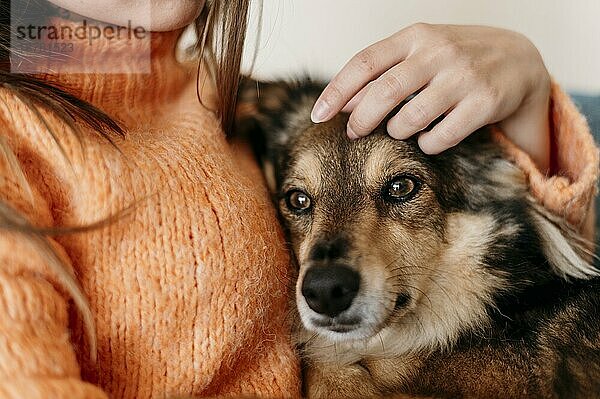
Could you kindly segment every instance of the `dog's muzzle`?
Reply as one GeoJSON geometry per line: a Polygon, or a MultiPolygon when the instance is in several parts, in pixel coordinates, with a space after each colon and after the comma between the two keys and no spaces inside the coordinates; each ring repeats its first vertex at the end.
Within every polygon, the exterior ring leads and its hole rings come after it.
{"type": "Polygon", "coordinates": [[[326,315],[333,318],[350,307],[360,288],[360,274],[346,266],[336,265],[330,266],[314,266],[309,269],[304,277],[302,285],[301,291],[309,307],[318,314],[326,315]]]}

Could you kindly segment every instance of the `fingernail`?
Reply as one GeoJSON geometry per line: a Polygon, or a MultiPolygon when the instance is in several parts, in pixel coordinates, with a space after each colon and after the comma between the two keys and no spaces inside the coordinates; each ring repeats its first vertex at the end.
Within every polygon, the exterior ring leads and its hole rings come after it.
{"type": "Polygon", "coordinates": [[[347,136],[352,140],[358,139],[361,136],[359,136],[354,132],[350,126],[348,126],[347,129],[347,136]]]}
{"type": "Polygon", "coordinates": [[[317,123],[324,121],[327,117],[329,113],[330,109],[329,105],[323,100],[318,100],[314,106],[312,111],[311,114],[311,118],[312,122],[317,123]]]}

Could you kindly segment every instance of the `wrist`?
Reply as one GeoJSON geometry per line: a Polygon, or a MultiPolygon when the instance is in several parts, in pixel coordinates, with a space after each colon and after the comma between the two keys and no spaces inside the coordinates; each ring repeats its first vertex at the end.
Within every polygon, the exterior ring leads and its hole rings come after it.
{"type": "Polygon", "coordinates": [[[549,75],[544,67],[544,73],[540,73],[533,85],[532,90],[526,95],[518,109],[506,119],[498,123],[499,126],[510,140],[529,155],[542,173],[547,174],[550,169],[550,150],[551,146],[550,117],[550,102],[551,80],[549,75]]]}

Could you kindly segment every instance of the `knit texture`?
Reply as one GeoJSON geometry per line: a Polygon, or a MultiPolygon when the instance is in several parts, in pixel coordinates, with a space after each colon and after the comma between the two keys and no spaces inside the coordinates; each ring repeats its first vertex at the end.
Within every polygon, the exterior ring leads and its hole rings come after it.
{"type": "MultiPolygon", "coordinates": [[[[196,96],[196,68],[178,64],[173,55],[178,32],[152,35],[152,75],[131,74],[47,76],[75,94],[91,102],[119,120],[126,126],[126,139],[115,139],[119,150],[93,132],[82,128],[83,138],[80,144],[64,123],[47,111],[42,114],[65,150],[66,158],[40,119],[7,89],[0,91],[0,122],[2,133],[19,160],[34,198],[0,156],[0,195],[37,226],[72,226],[89,224],[135,204],[134,212],[109,226],[92,232],[59,237],[53,242],[82,285],[94,315],[98,339],[98,362],[91,364],[82,324],[74,306],[42,259],[22,237],[4,232],[0,235],[0,398],[160,398],[190,395],[207,396],[250,394],[268,397],[298,397],[300,388],[299,365],[289,335],[290,263],[283,236],[260,172],[249,151],[229,145],[216,117],[200,104],[196,96]]],[[[110,62],[131,63],[131,48],[120,49],[111,44],[110,62]]],[[[97,48],[85,50],[83,62],[106,62],[107,52],[97,48]]]]}
{"type": "MultiPolygon", "coordinates": [[[[32,194],[0,156],[0,196],[38,226],[71,226],[91,223],[135,204],[134,211],[123,219],[96,231],[58,237],[52,242],[83,287],[95,319],[99,346],[97,364],[91,364],[79,314],[42,257],[19,235],[3,232],[0,236],[0,398],[159,398],[188,395],[208,396],[250,394],[271,397],[299,396],[300,383],[298,361],[290,343],[287,307],[291,274],[284,239],[259,171],[247,148],[228,144],[215,116],[200,105],[196,97],[195,67],[177,64],[172,53],[178,32],[153,36],[152,74],[132,74],[47,76],[78,96],[93,103],[125,124],[127,138],[116,141],[118,150],[86,128],[80,144],[66,125],[49,112],[42,112],[66,152],[66,158],[40,119],[7,89],[0,90],[0,122],[2,134],[18,158],[32,194]]],[[[562,176],[546,177],[539,174],[527,156],[504,139],[508,154],[527,172],[534,195],[552,211],[565,216],[578,225],[585,218],[594,190],[599,157],[585,124],[567,98],[556,89],[552,92],[556,162],[562,176]]],[[[108,61],[131,63],[131,49],[115,50],[114,45],[108,61]]],[[[84,62],[107,62],[107,53],[96,48],[81,56],[84,62]]]]}
{"type": "Polygon", "coordinates": [[[565,219],[589,240],[594,242],[594,204],[599,173],[599,152],[584,116],[580,114],[570,97],[562,91],[558,84],[553,82],[551,90],[550,120],[552,129],[551,152],[551,175],[543,175],[528,154],[517,147],[497,128],[494,132],[494,138],[505,150],[507,156],[525,172],[531,192],[540,203],[553,213],[565,219]]]}

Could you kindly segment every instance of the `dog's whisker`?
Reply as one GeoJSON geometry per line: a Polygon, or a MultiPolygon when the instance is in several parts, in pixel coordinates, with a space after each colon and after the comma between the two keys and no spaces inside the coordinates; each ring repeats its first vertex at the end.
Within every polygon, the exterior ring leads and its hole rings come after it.
{"type": "Polygon", "coordinates": [[[426,270],[439,275],[458,276],[460,277],[460,275],[449,270],[437,269],[432,268],[424,265],[421,265],[417,267],[413,267],[399,266],[390,270],[391,274],[399,271],[406,272],[404,271],[414,269],[421,270],[426,270]]]}
{"type": "Polygon", "coordinates": [[[377,335],[378,336],[381,343],[382,354],[383,353],[387,352],[386,351],[384,341],[380,331],[377,335]]]}

